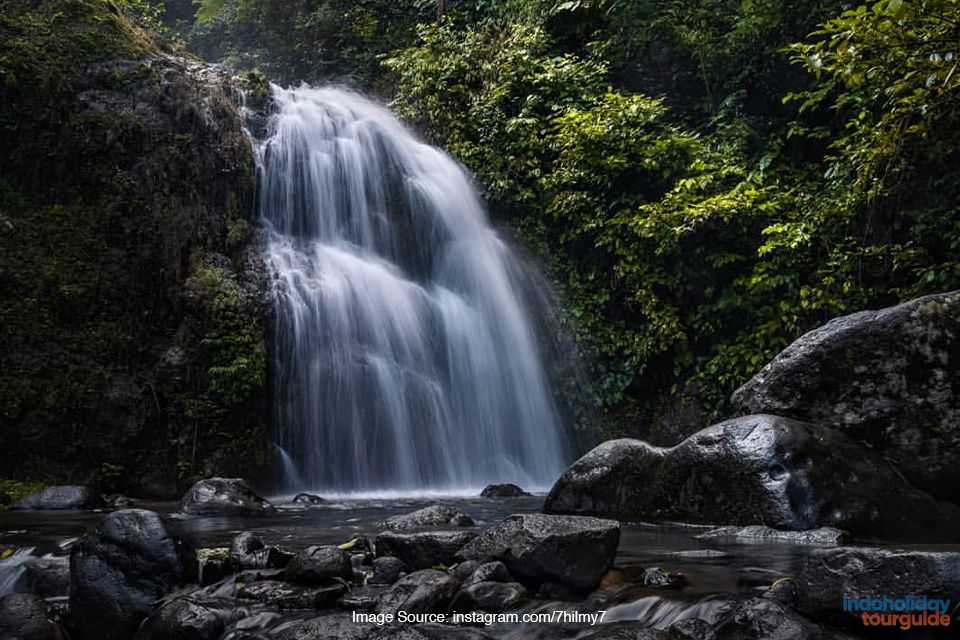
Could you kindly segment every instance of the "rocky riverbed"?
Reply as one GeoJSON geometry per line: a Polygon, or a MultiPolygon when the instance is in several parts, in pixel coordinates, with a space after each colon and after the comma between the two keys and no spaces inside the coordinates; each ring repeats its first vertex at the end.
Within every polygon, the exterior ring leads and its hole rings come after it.
{"type": "Polygon", "coordinates": [[[791,532],[762,527],[729,527],[628,523],[595,517],[540,515],[544,496],[396,499],[260,499],[243,483],[215,482],[192,490],[181,503],[142,503],[132,509],[55,511],[26,509],[0,513],[0,543],[13,554],[0,562],[1,630],[15,638],[54,638],[58,628],[79,639],[240,638],[670,638],[840,638],[864,629],[840,608],[842,593],[919,591],[956,600],[960,593],[960,546],[945,544],[855,546],[858,541],[835,529],[791,532]],[[188,515],[201,495],[204,515],[188,515]],[[496,619],[502,613],[518,615],[518,620],[496,619]],[[453,624],[455,613],[472,623],[453,624]]]}

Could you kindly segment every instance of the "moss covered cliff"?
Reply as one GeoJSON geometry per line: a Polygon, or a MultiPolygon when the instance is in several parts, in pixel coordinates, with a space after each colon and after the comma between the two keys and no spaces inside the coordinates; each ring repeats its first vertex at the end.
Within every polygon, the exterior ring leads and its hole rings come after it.
{"type": "Polygon", "coordinates": [[[0,0],[0,478],[99,483],[102,489],[171,496],[198,474],[252,472],[266,460],[264,384],[267,358],[264,339],[269,303],[251,219],[254,178],[252,155],[231,97],[231,82],[221,71],[170,50],[139,26],[131,4],[101,0],[0,0]]]}

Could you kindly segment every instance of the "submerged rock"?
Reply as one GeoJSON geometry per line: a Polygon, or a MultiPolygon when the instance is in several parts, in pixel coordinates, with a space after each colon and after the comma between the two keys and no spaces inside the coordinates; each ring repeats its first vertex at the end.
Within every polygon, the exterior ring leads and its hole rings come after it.
{"type": "Polygon", "coordinates": [[[0,598],[0,638],[7,640],[55,640],[59,635],[55,626],[51,621],[48,615],[48,604],[41,598],[32,594],[18,593],[0,598]]]}
{"type": "Polygon", "coordinates": [[[588,591],[595,588],[612,565],[619,544],[620,522],[589,517],[525,514],[508,517],[465,546],[457,555],[464,560],[495,559],[504,563],[512,575],[525,584],[536,587],[545,582],[555,582],[578,591],[588,591]]]}
{"type": "Polygon", "coordinates": [[[837,318],[797,339],[732,395],[733,405],[752,413],[772,413],[835,427],[871,444],[883,455],[893,459],[911,482],[935,496],[957,502],[955,487],[960,486],[960,291],[924,297],[878,311],[865,311],[837,318]]]}
{"type": "Polygon", "coordinates": [[[381,598],[378,608],[379,613],[395,613],[400,610],[410,613],[425,613],[446,611],[459,586],[458,580],[443,572],[433,569],[424,569],[407,575],[391,587],[381,598]]]}
{"type": "Polygon", "coordinates": [[[752,525],[743,527],[730,526],[715,528],[694,537],[698,539],[729,538],[744,542],[782,542],[794,544],[821,545],[836,545],[846,540],[847,532],[830,527],[799,531],[773,529],[762,525],[752,525]]]}
{"type": "Polygon", "coordinates": [[[105,504],[101,495],[89,487],[80,485],[64,485],[62,486],[51,486],[24,498],[17,502],[14,508],[28,510],[72,510],[93,509],[103,507],[105,504]]]}
{"type": "Polygon", "coordinates": [[[440,566],[449,566],[457,563],[457,552],[476,537],[475,533],[467,531],[440,531],[409,533],[387,531],[379,534],[374,541],[378,556],[386,555],[395,556],[412,569],[421,569],[440,566]]]}
{"type": "Polygon", "coordinates": [[[806,559],[795,581],[797,610],[819,621],[862,628],[859,611],[843,611],[844,596],[855,599],[883,596],[902,597],[908,594],[930,598],[950,599],[954,605],[960,600],[960,552],[922,552],[860,547],[841,547],[814,550],[806,559]]]}
{"type": "Polygon", "coordinates": [[[384,528],[397,530],[434,527],[441,526],[471,527],[476,524],[470,516],[442,505],[432,505],[408,514],[391,517],[383,524],[384,528]]]}
{"type": "Polygon", "coordinates": [[[265,499],[255,493],[245,480],[240,478],[210,478],[196,482],[182,498],[180,508],[183,513],[193,515],[254,515],[275,511],[274,507],[265,499]]]}
{"type": "Polygon", "coordinates": [[[672,521],[721,524],[761,524],[780,529],[809,529],[828,525],[863,534],[925,532],[959,517],[959,511],[906,484],[889,462],[837,430],[770,415],[738,417],[706,428],[671,448],[657,448],[639,440],[623,439],[604,442],[572,465],[559,479],[547,497],[543,510],[553,513],[581,513],[629,520],[672,521]]]}
{"type": "Polygon", "coordinates": [[[517,485],[510,483],[504,483],[500,484],[490,484],[483,488],[480,494],[483,497],[491,498],[494,497],[511,497],[528,496],[532,495],[517,485]]]}
{"type": "Polygon", "coordinates": [[[287,566],[285,575],[287,580],[296,583],[310,585],[321,585],[328,584],[341,580],[348,583],[353,577],[353,570],[349,554],[335,546],[329,545],[321,545],[310,547],[298,553],[292,558],[287,566]]]}
{"type": "Polygon", "coordinates": [[[308,493],[299,493],[294,497],[292,501],[294,504],[307,505],[318,505],[326,503],[325,499],[317,495],[308,493]]]}
{"type": "Polygon", "coordinates": [[[151,613],[151,605],[184,579],[184,570],[177,542],[171,537],[159,516],[149,511],[134,509],[114,512],[106,517],[93,532],[83,536],[72,552],[70,561],[71,575],[68,624],[73,640],[129,640],[145,617],[151,613]]]}

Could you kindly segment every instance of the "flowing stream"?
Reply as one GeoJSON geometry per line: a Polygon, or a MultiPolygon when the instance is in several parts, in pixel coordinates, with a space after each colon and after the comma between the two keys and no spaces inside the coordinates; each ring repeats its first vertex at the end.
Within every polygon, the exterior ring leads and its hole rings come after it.
{"type": "Polygon", "coordinates": [[[284,460],[286,489],[347,493],[471,492],[489,482],[514,482],[533,489],[549,487],[573,455],[548,375],[537,316],[548,313],[526,265],[492,227],[467,173],[445,153],[416,139],[388,110],[354,93],[337,89],[303,87],[291,89],[274,88],[275,108],[264,139],[257,144],[260,213],[270,235],[266,258],[277,279],[274,398],[276,443],[284,460]]]}

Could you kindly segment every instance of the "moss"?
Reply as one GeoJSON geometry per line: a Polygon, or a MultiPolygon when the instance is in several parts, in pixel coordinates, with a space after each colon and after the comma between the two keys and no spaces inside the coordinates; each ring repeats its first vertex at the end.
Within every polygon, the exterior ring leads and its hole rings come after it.
{"type": "Polygon", "coordinates": [[[251,235],[247,218],[252,210],[252,157],[227,87],[214,85],[192,60],[163,56],[154,36],[126,18],[127,4],[98,0],[0,1],[0,342],[11,347],[0,351],[0,445],[3,476],[95,484],[135,495],[171,496],[180,491],[175,482],[203,473],[252,468],[264,459],[265,435],[262,391],[266,357],[259,309],[248,301],[231,261],[240,264],[251,235]],[[198,300],[188,300],[193,283],[201,283],[198,300]],[[223,271],[211,282],[208,263],[223,271]]]}
{"type": "Polygon", "coordinates": [[[45,483],[5,479],[0,479],[0,509],[6,508],[16,503],[23,498],[38,492],[45,487],[45,483]]]}

